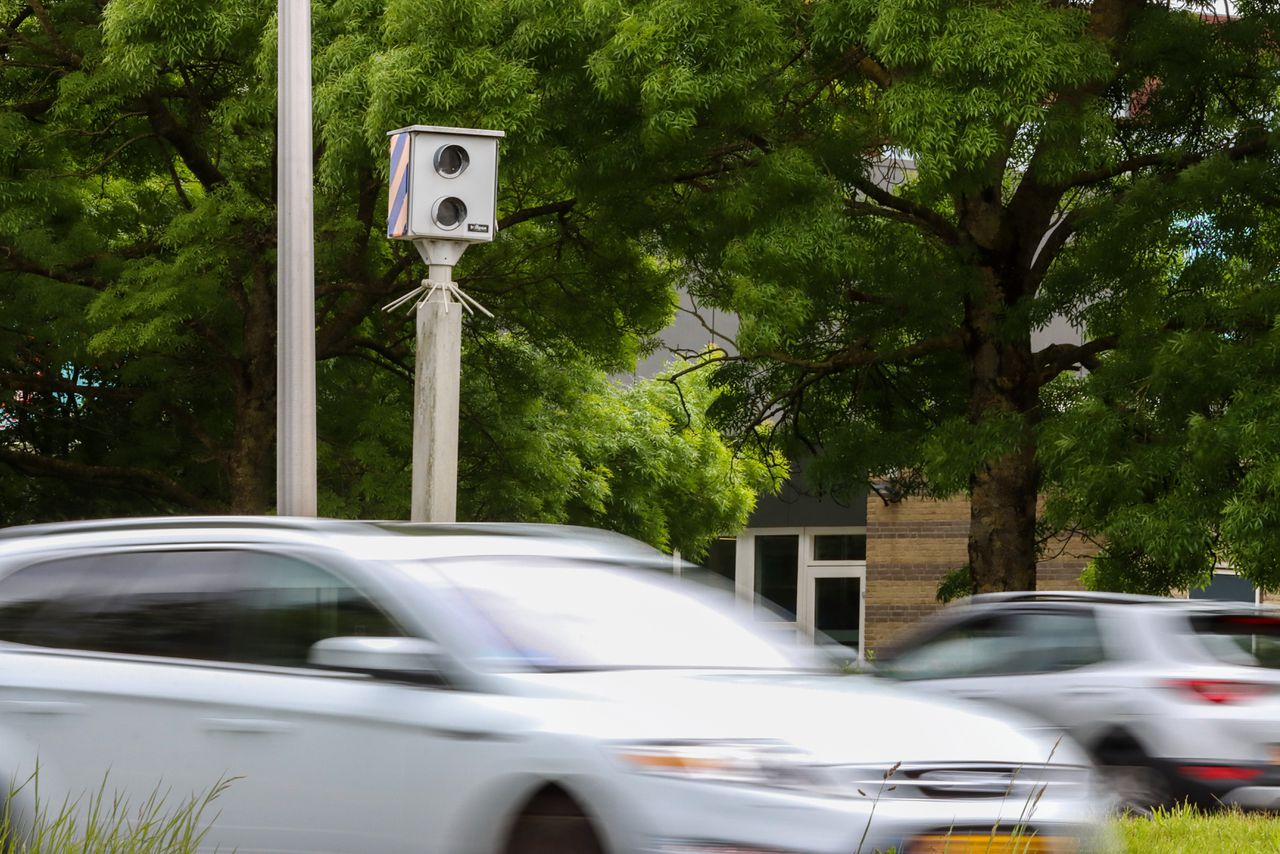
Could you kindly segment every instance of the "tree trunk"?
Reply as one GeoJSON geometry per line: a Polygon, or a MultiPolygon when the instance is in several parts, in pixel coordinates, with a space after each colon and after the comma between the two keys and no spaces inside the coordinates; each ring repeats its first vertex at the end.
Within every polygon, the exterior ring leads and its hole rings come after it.
{"type": "Polygon", "coordinates": [[[252,271],[252,281],[247,298],[241,305],[243,312],[243,349],[238,366],[234,440],[228,463],[228,475],[231,495],[230,508],[231,513],[257,515],[266,513],[274,508],[276,469],[275,460],[276,422],[276,313],[274,289],[270,287],[271,273],[259,265],[252,271]]]}
{"type": "Polygon", "coordinates": [[[965,313],[966,352],[969,368],[969,418],[973,425],[990,418],[1010,418],[1017,433],[1014,449],[988,461],[970,478],[971,510],[968,551],[975,592],[1035,589],[1036,579],[1036,516],[1039,481],[1034,430],[1038,403],[1038,380],[1033,363],[1029,332],[1009,341],[998,334],[995,307],[1002,302],[994,283],[985,300],[980,296],[967,301],[965,313]]]}

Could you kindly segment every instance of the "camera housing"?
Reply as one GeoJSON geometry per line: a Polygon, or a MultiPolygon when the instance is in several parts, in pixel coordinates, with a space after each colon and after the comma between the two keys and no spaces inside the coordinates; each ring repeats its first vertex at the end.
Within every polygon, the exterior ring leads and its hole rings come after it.
{"type": "Polygon", "coordinates": [[[501,131],[414,125],[389,132],[390,168],[387,234],[389,238],[412,240],[429,239],[474,242],[491,242],[497,232],[496,205],[497,194],[498,142],[505,134],[501,131]]]}

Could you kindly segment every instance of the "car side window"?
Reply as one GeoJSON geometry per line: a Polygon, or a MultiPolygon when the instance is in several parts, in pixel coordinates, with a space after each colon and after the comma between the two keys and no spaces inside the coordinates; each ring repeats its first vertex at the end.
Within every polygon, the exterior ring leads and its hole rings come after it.
{"type": "Polygon", "coordinates": [[[343,636],[384,637],[404,634],[375,604],[344,581],[316,566],[288,556],[247,551],[243,556],[242,586],[233,639],[236,660],[252,663],[299,667],[306,666],[309,649],[316,642],[325,638],[343,636]]]}
{"type": "Polygon", "coordinates": [[[912,647],[903,650],[881,669],[888,675],[903,680],[918,680],[1058,672],[1101,662],[1104,657],[1101,638],[1092,612],[1082,611],[1007,612],[970,619],[952,626],[912,647]]]}
{"type": "Polygon", "coordinates": [[[288,556],[241,550],[172,550],[77,556],[24,567],[0,579],[0,640],[41,646],[127,654],[305,667],[310,646],[323,638],[343,635],[390,636],[403,634],[375,605],[348,584],[318,567],[288,556]]]}
{"type": "Polygon", "coordinates": [[[234,598],[233,581],[217,552],[140,552],[71,557],[23,567],[0,580],[0,639],[33,645],[119,653],[225,660],[229,653],[228,619],[234,598]]]}
{"type": "Polygon", "coordinates": [[[1013,671],[1019,653],[1013,622],[1001,614],[971,619],[955,624],[914,646],[902,650],[879,669],[891,677],[904,680],[918,680],[966,677],[1013,671]]]}
{"type": "Polygon", "coordinates": [[[1024,673],[1043,673],[1064,671],[1101,662],[1105,658],[1103,645],[1095,614],[1090,610],[1079,609],[1070,611],[1027,613],[1018,615],[1024,650],[1024,673]]]}

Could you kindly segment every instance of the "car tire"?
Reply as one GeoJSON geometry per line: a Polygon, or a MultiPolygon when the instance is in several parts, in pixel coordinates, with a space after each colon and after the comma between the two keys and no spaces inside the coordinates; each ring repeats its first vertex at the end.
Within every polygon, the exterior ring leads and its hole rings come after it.
{"type": "Polygon", "coordinates": [[[1152,761],[1143,747],[1132,734],[1124,730],[1113,730],[1092,751],[1104,784],[1112,793],[1112,808],[1121,815],[1151,816],[1156,809],[1170,806],[1173,800],[1169,782],[1165,775],[1152,761]]]}
{"type": "Polygon", "coordinates": [[[1113,794],[1113,808],[1122,815],[1150,816],[1160,808],[1168,806],[1170,799],[1168,787],[1164,777],[1157,769],[1145,764],[1131,765],[1108,765],[1099,769],[1105,784],[1113,794]]]}
{"type": "Polygon", "coordinates": [[[557,789],[547,789],[535,796],[523,810],[513,824],[503,854],[606,854],[587,814],[567,794],[557,789]]]}

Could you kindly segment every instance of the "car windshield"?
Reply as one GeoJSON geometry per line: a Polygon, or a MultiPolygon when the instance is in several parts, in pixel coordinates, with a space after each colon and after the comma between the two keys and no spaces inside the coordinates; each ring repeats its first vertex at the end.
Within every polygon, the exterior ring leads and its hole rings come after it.
{"type": "Polygon", "coordinates": [[[403,565],[412,576],[432,587],[431,594],[461,632],[473,658],[482,667],[495,670],[600,670],[636,668],[788,669],[818,664],[818,658],[767,639],[734,617],[730,595],[646,570],[624,569],[567,560],[485,558],[403,565]]]}
{"type": "Polygon", "coordinates": [[[1224,663],[1271,668],[1280,668],[1280,617],[1249,613],[1208,615],[1193,617],[1191,623],[1195,636],[1205,650],[1214,658],[1224,663]]]}

